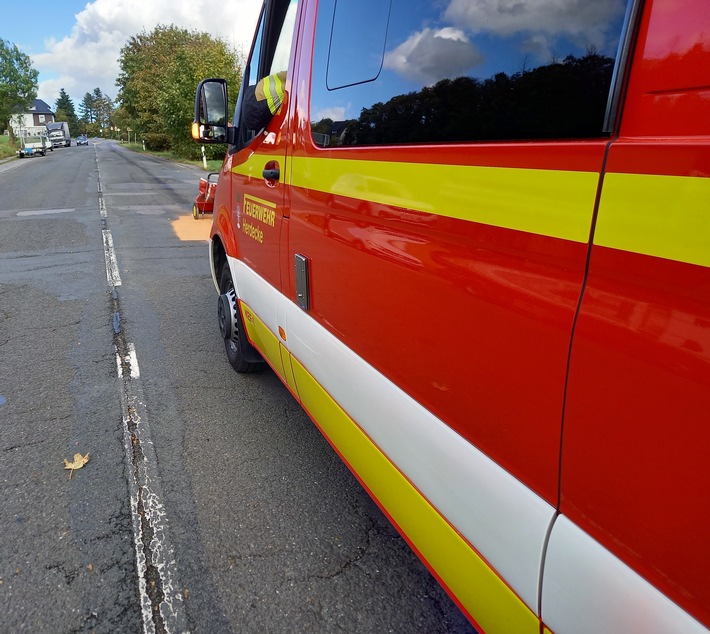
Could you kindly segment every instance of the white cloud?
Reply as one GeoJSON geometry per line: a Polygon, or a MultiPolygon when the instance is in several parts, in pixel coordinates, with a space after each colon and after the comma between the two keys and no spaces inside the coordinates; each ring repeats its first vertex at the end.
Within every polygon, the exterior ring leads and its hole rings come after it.
{"type": "Polygon", "coordinates": [[[482,55],[459,28],[449,27],[437,30],[428,28],[414,34],[396,48],[385,55],[384,67],[394,71],[408,79],[421,82],[427,85],[444,78],[454,78],[462,75],[482,61],[482,55]]]}
{"type": "Polygon", "coordinates": [[[553,46],[554,42],[554,39],[548,35],[540,33],[535,33],[526,38],[521,44],[522,50],[526,53],[530,53],[540,60],[548,60],[552,58],[554,54],[553,46]]]}
{"type": "Polygon", "coordinates": [[[334,107],[327,109],[321,110],[319,111],[311,117],[314,122],[318,122],[324,119],[330,119],[335,122],[345,120],[346,116],[346,107],[334,107]]]}
{"type": "Polygon", "coordinates": [[[33,65],[40,73],[39,97],[52,106],[58,97],[60,88],[64,88],[78,107],[85,94],[99,87],[103,93],[115,98],[118,91],[115,82],[120,70],[118,62],[121,49],[132,36],[151,31],[158,25],[174,25],[185,29],[207,32],[224,40],[234,48],[247,55],[261,5],[261,0],[121,0],[94,0],[76,15],[76,22],[69,36],[59,40],[52,39],[45,41],[45,52],[32,55],[33,65]],[[52,78],[42,80],[45,75],[52,78]]]}
{"type": "Polygon", "coordinates": [[[469,31],[474,33],[487,32],[499,35],[509,35],[528,32],[547,34],[551,36],[563,35],[595,45],[601,48],[604,43],[607,29],[614,19],[623,14],[625,3],[617,0],[451,0],[444,17],[450,22],[461,25],[469,31]]]}

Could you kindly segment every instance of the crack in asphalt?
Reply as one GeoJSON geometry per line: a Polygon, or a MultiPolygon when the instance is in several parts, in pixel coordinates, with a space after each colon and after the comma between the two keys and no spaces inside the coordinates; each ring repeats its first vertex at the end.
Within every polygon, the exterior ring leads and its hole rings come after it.
{"type": "Polygon", "coordinates": [[[1,449],[5,452],[13,451],[41,444],[45,442],[45,438],[41,440],[23,443],[8,447],[1,449]]]}

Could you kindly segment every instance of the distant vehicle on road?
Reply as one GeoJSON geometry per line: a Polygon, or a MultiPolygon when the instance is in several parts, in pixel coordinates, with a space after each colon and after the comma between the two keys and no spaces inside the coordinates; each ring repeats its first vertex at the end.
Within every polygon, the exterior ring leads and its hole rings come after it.
{"type": "Polygon", "coordinates": [[[88,146],[89,143],[86,135],[79,135],[76,139],[76,145],[78,146],[83,145],[88,146]]]}
{"type": "Polygon", "coordinates": [[[68,123],[66,122],[51,122],[45,124],[47,129],[47,135],[51,142],[52,148],[57,147],[69,147],[71,144],[71,138],[68,123]]]}

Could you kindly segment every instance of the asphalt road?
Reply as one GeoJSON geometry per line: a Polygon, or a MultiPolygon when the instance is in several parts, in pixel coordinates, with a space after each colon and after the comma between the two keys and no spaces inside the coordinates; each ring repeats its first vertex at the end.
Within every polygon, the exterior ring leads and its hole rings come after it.
{"type": "Polygon", "coordinates": [[[89,146],[58,149],[46,156],[6,162],[0,168],[0,632],[367,632],[470,632],[470,625],[392,527],[270,369],[254,375],[238,375],[228,366],[217,327],[216,299],[207,256],[208,220],[192,220],[191,208],[201,170],[138,154],[110,141],[94,141],[89,146]],[[76,453],[89,454],[89,463],[73,472],[63,467],[76,453]]]}

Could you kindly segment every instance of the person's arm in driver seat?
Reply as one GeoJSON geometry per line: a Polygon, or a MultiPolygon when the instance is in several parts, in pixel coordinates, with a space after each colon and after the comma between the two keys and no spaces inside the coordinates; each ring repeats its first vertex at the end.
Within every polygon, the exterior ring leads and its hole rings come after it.
{"type": "Polygon", "coordinates": [[[259,131],[267,125],[270,120],[279,110],[283,101],[286,70],[261,79],[254,87],[248,87],[244,99],[244,123],[248,129],[259,131]]]}

